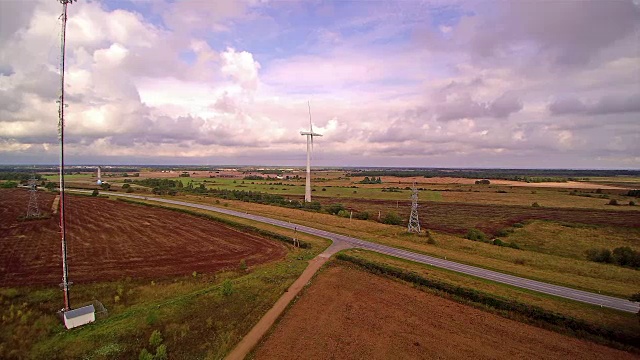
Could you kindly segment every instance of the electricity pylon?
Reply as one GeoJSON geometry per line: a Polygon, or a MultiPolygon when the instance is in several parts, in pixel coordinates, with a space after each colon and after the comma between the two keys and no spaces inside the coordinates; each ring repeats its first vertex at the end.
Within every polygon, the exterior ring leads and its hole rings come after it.
{"type": "Polygon", "coordinates": [[[411,201],[412,199],[412,205],[410,217],[408,224],[408,232],[418,233],[418,235],[421,231],[418,215],[418,191],[414,182],[413,186],[412,191],[411,201]]]}
{"type": "Polygon", "coordinates": [[[37,218],[41,216],[38,204],[37,187],[37,181],[33,175],[29,182],[29,188],[30,196],[27,213],[26,218],[37,218]]]}

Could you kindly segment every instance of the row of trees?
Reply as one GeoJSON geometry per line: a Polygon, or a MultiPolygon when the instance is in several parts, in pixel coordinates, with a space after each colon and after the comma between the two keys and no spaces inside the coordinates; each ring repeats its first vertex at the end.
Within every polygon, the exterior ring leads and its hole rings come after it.
{"type": "Polygon", "coordinates": [[[381,178],[379,177],[376,178],[374,177],[369,178],[368,176],[365,176],[363,180],[358,183],[363,184],[381,184],[382,182],[381,178]]]}

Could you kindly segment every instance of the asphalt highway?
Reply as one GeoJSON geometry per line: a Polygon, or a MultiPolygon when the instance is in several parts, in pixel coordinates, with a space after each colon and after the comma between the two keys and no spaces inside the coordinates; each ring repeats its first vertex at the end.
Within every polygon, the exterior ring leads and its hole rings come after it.
{"type": "Polygon", "coordinates": [[[528,279],[451,261],[409,251],[379,244],[355,238],[289,222],[227,209],[175,200],[137,195],[108,193],[111,195],[139,199],[145,199],[165,203],[201,209],[257,221],[310,234],[329,239],[336,243],[345,243],[353,247],[377,252],[469,275],[505,284],[586,303],[628,312],[637,313],[640,309],[640,304],[628,300],[565,287],[528,279]]]}

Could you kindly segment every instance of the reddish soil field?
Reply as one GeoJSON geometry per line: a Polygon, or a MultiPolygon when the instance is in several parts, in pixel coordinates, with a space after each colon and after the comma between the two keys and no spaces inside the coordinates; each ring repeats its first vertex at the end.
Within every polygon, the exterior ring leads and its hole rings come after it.
{"type": "MultiPolygon", "coordinates": [[[[455,234],[464,234],[471,228],[477,228],[490,235],[494,235],[498,231],[517,223],[529,220],[550,220],[560,222],[629,227],[640,227],[640,213],[633,211],[628,212],[584,209],[560,208],[535,208],[528,206],[471,204],[461,203],[423,202],[419,208],[419,215],[421,226],[430,229],[455,234]]],[[[399,214],[404,219],[409,219],[411,203],[407,201],[398,203],[394,200],[375,200],[314,197],[324,205],[332,203],[340,203],[355,211],[368,211],[377,218],[378,210],[383,216],[389,211],[393,211],[399,214]]]]}
{"type": "MultiPolygon", "coordinates": [[[[256,235],[241,232],[213,221],[186,214],[163,209],[130,204],[105,199],[79,196],[66,196],[68,252],[70,279],[77,282],[101,281],[127,277],[140,278],[154,278],[190,274],[194,271],[205,273],[238,266],[242,259],[250,266],[284,257],[287,248],[282,244],[256,235]]],[[[61,247],[57,215],[45,220],[19,221],[18,218],[26,213],[30,193],[23,189],[0,190],[0,286],[8,286],[42,284],[56,284],[61,282],[61,247]]],[[[50,211],[54,196],[50,193],[38,192],[40,210],[50,211]]]]}
{"type": "Polygon", "coordinates": [[[633,354],[577,339],[508,319],[420,291],[407,285],[342,265],[334,265],[326,269],[315,279],[313,284],[287,312],[270,335],[255,352],[255,359],[483,359],[638,359],[633,354]]]}

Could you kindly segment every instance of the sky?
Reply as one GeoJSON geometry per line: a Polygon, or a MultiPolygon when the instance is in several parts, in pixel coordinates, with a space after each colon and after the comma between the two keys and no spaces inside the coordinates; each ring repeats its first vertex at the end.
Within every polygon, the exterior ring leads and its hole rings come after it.
{"type": "MultiPolygon", "coordinates": [[[[309,129],[309,101],[314,131],[323,135],[314,139],[313,166],[556,168],[640,168],[640,0],[430,1],[259,1],[80,0],[68,6],[65,77],[65,161],[69,164],[216,164],[304,166],[306,158],[306,138],[299,133],[309,129]]],[[[0,164],[54,164],[59,161],[57,101],[60,95],[60,44],[62,4],[55,0],[1,0],[0,5],[0,164]]]]}

